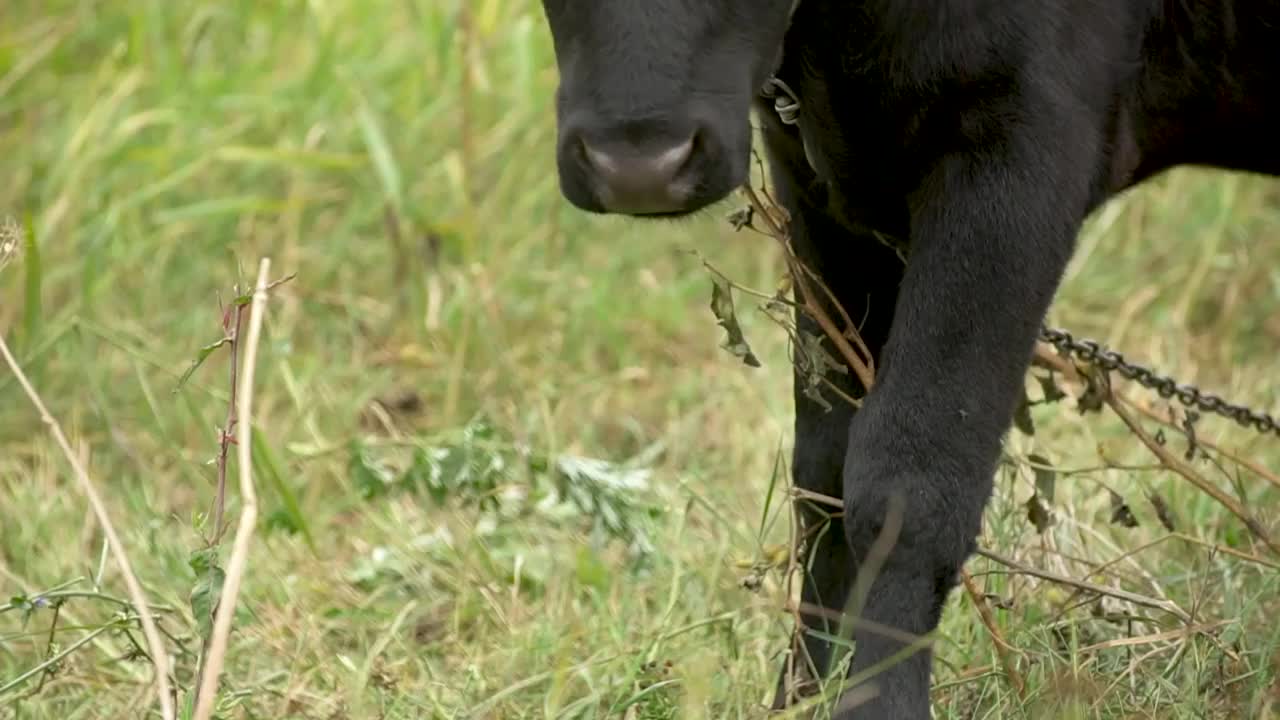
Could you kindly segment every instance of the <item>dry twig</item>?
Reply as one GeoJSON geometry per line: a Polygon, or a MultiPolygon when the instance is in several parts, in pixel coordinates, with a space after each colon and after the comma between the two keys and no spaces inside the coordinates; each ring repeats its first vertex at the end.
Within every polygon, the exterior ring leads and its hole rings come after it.
{"type": "Polygon", "coordinates": [[[249,545],[255,528],[258,510],[251,469],[251,422],[253,381],[264,307],[267,299],[267,276],[270,266],[270,258],[264,258],[261,262],[251,306],[249,330],[244,349],[242,379],[235,399],[239,417],[236,425],[240,488],[243,503],[236,531],[234,543],[227,570],[225,583],[217,605],[207,663],[199,681],[198,702],[194,716],[195,720],[208,720],[213,711],[216,683],[222,669],[235,606],[248,555],[249,545]]]}
{"type": "Polygon", "coordinates": [[[1127,591],[1108,587],[1060,575],[1027,565],[980,547],[976,553],[1020,573],[1099,595],[1111,597],[1137,605],[1168,612],[1189,625],[1192,621],[1191,615],[1171,601],[1158,599],[1127,591]]]}
{"type": "MultiPolygon", "coordinates": [[[[1280,490],[1280,476],[1257,462],[1244,457],[1238,453],[1197,435],[1196,444],[1204,448],[1210,449],[1222,455],[1238,465],[1247,469],[1280,490]]],[[[1171,420],[1163,417],[1148,405],[1136,402],[1126,397],[1119,397],[1120,402],[1133,409],[1152,420],[1181,433],[1185,433],[1185,429],[1171,420]]]]}
{"type": "MultiPolygon", "coordinates": [[[[845,361],[856,375],[868,392],[875,382],[873,372],[867,361],[859,356],[845,334],[841,332],[818,300],[809,284],[809,277],[790,245],[790,238],[782,223],[774,214],[782,209],[766,207],[753,189],[749,185],[744,187],[745,193],[755,211],[765,219],[770,233],[781,245],[789,269],[796,286],[800,291],[803,302],[802,309],[814,319],[832,341],[845,361]]],[[[852,335],[856,335],[857,329],[851,326],[847,331],[852,335]]],[[[858,344],[866,347],[859,338],[858,344]]]]}

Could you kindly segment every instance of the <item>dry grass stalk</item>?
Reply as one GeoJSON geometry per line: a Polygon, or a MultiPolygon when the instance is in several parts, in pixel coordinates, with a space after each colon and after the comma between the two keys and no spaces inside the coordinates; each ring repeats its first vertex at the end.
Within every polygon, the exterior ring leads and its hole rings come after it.
{"type": "Polygon", "coordinates": [[[982,623],[991,636],[1001,663],[1006,675],[1018,696],[1025,699],[1026,695],[1026,682],[1016,668],[1016,663],[1010,654],[1017,650],[1005,641],[986,602],[984,595],[979,591],[974,580],[968,570],[964,568],[961,572],[961,577],[967,593],[977,609],[982,623]]]}
{"type": "Polygon", "coordinates": [[[194,716],[194,720],[208,720],[213,711],[216,694],[216,685],[223,666],[234,610],[247,561],[249,545],[255,529],[258,509],[251,468],[251,432],[252,394],[255,366],[264,309],[267,297],[267,277],[270,266],[270,258],[262,258],[251,306],[248,334],[244,345],[242,378],[237,389],[238,397],[234,398],[239,416],[236,424],[240,488],[242,499],[242,506],[225,580],[215,615],[208,656],[198,690],[198,702],[194,716]]]}
{"type": "Polygon", "coordinates": [[[1207,549],[1214,553],[1230,555],[1238,559],[1263,566],[1273,570],[1280,570],[1280,563],[1273,562],[1240,550],[1216,543],[1206,541],[1188,534],[1178,532],[1170,536],[1207,549]]]}
{"type": "MultiPolygon", "coordinates": [[[[173,720],[176,716],[169,680],[169,659],[159,631],[153,619],[145,593],[133,570],[123,543],[112,522],[102,499],[82,462],[74,451],[56,419],[51,414],[30,382],[2,336],[0,336],[0,354],[57,442],[105,534],[110,551],[120,568],[130,600],[138,614],[154,670],[156,691],[163,720],[173,720]]],[[[21,246],[19,229],[11,220],[0,224],[0,269],[16,256],[21,246]]]]}
{"type": "Polygon", "coordinates": [[[1030,566],[980,547],[975,553],[984,557],[1019,573],[1066,586],[1072,587],[1096,595],[1110,597],[1137,605],[1163,611],[1173,615],[1185,623],[1191,624],[1192,616],[1172,601],[1154,598],[1137,593],[1108,587],[1094,583],[1083,581],[1030,566]]]}
{"type": "Polygon", "coordinates": [[[1132,647],[1171,641],[1184,641],[1195,635],[1214,631],[1237,621],[1228,619],[1186,626],[1168,631],[1137,636],[1118,638],[1096,643],[1079,648],[1078,652],[1082,654],[1120,647],[1132,647]]]}

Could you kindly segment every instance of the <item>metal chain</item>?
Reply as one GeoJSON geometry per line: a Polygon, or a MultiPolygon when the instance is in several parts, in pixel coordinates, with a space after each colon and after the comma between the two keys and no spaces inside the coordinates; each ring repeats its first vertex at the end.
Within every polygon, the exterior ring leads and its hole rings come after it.
{"type": "Polygon", "coordinates": [[[1164,399],[1175,398],[1184,405],[1211,414],[1215,414],[1234,420],[1239,424],[1262,433],[1280,433],[1280,423],[1270,414],[1230,403],[1193,385],[1180,383],[1168,376],[1159,374],[1145,366],[1127,361],[1119,352],[1109,349],[1092,339],[1078,339],[1066,330],[1041,326],[1040,338],[1053,346],[1065,357],[1073,355],[1085,362],[1093,364],[1107,372],[1117,372],[1126,379],[1135,381],[1146,388],[1154,390],[1164,399]]]}

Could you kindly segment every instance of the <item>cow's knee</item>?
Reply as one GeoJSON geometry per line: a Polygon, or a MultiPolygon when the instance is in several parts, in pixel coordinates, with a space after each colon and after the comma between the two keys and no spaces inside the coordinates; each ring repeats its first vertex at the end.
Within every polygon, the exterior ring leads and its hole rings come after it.
{"type": "MultiPolygon", "coordinates": [[[[991,479],[972,469],[981,465],[944,453],[924,453],[914,441],[885,434],[881,425],[876,432],[859,433],[855,427],[844,469],[844,528],[853,579],[847,612],[853,629],[854,653],[850,671],[864,686],[873,686],[873,700],[837,717],[911,719],[929,717],[930,636],[939,623],[945,602],[958,582],[960,570],[974,548],[991,479]]],[[[849,698],[859,697],[856,687],[849,698]]]]}
{"type": "Polygon", "coordinates": [[[860,577],[854,582],[865,586],[869,575],[881,574],[898,578],[915,578],[910,584],[916,588],[928,587],[930,591],[903,600],[914,611],[927,607],[926,624],[931,628],[949,591],[957,584],[959,572],[975,548],[983,513],[992,489],[992,474],[985,471],[986,449],[935,447],[905,433],[888,433],[874,402],[870,402],[852,425],[843,474],[844,527],[851,556],[860,577]]]}
{"type": "Polygon", "coordinates": [[[958,570],[973,549],[976,536],[980,529],[985,483],[980,479],[930,473],[900,468],[867,466],[854,462],[846,469],[843,494],[845,509],[844,526],[848,543],[856,561],[892,564],[915,563],[918,570],[933,570],[935,566],[958,570]]]}

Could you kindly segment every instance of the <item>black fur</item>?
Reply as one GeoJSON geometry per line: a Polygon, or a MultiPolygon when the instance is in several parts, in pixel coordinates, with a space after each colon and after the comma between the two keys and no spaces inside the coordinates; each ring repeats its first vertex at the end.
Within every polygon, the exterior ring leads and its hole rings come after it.
{"type": "MultiPolygon", "coordinates": [[[[664,215],[691,213],[723,198],[747,177],[750,109],[759,110],[774,189],[793,216],[792,234],[804,259],[822,275],[854,318],[877,359],[877,384],[857,413],[839,406],[829,414],[796,392],[794,479],[798,486],[844,497],[844,527],[814,544],[814,570],[804,587],[804,600],[839,611],[882,526],[892,495],[906,502],[898,538],[873,581],[860,617],[908,633],[930,633],[977,536],[1004,434],[1009,427],[1034,341],[1085,217],[1108,198],[1172,166],[1188,163],[1280,175],[1279,0],[802,0],[788,23],[792,0],[544,0],[561,70],[559,168],[565,197],[586,211],[607,212],[579,155],[583,137],[643,151],[647,143],[692,135],[698,141],[682,175],[693,190],[669,195],[664,215]],[[783,125],[756,93],[775,66],[804,104],[799,128],[783,125]],[[907,266],[870,234],[871,229],[910,240],[907,266]]],[[[930,654],[924,650],[874,676],[876,697],[839,718],[923,719],[929,717],[930,654]]],[[[903,648],[902,641],[864,625],[855,629],[854,673],[871,668],[903,648]]],[[[810,636],[807,650],[824,672],[832,648],[810,636]]],[[[832,375],[851,395],[863,394],[856,382],[832,375]]]]}

